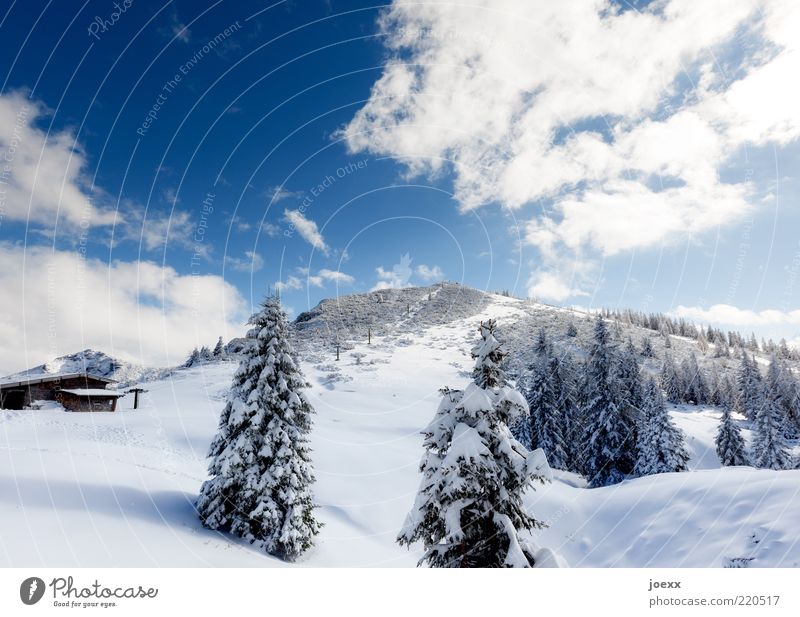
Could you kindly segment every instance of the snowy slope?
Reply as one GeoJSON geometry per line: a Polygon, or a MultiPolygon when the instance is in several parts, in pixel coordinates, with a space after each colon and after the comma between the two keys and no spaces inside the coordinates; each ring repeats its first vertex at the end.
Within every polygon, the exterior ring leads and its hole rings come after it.
{"type": "MultiPolygon", "coordinates": [[[[0,410],[0,566],[162,565],[279,566],[286,565],[226,535],[202,529],[192,507],[205,473],[206,454],[235,364],[224,362],[176,371],[166,378],[147,383],[142,408],[133,412],[131,395],[121,399],[117,414],[72,414],[50,408],[34,412],[0,410]]],[[[340,360],[336,362],[320,310],[295,332],[303,354],[302,367],[312,386],[308,394],[317,411],[312,438],[319,516],[325,524],[315,548],[295,566],[413,566],[420,555],[393,542],[417,490],[422,438],[418,431],[432,419],[441,386],[463,386],[472,364],[469,355],[480,319],[498,318],[501,331],[517,346],[537,321],[561,335],[565,324],[575,319],[582,336],[589,330],[575,315],[505,297],[482,294],[477,303],[445,288],[419,291],[412,297],[398,294],[392,311],[366,304],[376,326],[370,346],[361,328],[365,315],[340,320],[340,360]],[[450,317],[441,317],[441,305],[450,307],[450,317]]],[[[603,489],[584,490],[581,477],[557,471],[555,481],[526,496],[536,516],[551,526],[535,535],[538,544],[551,547],[573,566],[794,566],[800,564],[800,544],[796,543],[800,471],[775,472],[745,468],[718,469],[712,445],[719,413],[711,408],[679,407],[672,412],[677,424],[688,433],[693,472],[637,479],[603,489]]],[[[364,308],[364,299],[352,301],[364,308]]]]}

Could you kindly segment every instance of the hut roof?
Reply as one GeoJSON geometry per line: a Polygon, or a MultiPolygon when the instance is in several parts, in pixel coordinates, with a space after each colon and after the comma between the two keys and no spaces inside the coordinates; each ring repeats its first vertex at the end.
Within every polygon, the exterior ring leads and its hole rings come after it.
{"type": "Polygon", "coordinates": [[[116,383],[115,380],[99,376],[86,372],[76,372],[72,373],[38,374],[26,378],[14,377],[0,379],[0,389],[11,387],[15,387],[60,380],[72,378],[88,378],[107,383],[116,383]]]}
{"type": "Polygon", "coordinates": [[[116,398],[122,397],[126,393],[113,390],[97,389],[62,389],[61,392],[65,392],[76,396],[87,397],[93,397],[97,398],[101,397],[116,398]]]}

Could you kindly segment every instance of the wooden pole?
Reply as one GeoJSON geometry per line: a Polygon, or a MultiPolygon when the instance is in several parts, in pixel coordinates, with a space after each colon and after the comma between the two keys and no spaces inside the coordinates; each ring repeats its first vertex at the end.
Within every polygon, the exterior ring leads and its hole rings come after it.
{"type": "Polygon", "coordinates": [[[139,394],[147,392],[149,391],[142,388],[133,388],[129,390],[128,389],[128,393],[134,393],[134,403],[133,410],[138,409],[139,398],[139,394]]]}

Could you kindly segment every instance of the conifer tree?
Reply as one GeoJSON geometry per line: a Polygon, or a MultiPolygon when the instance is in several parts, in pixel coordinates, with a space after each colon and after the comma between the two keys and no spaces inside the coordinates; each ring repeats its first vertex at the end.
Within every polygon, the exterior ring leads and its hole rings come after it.
{"type": "Polygon", "coordinates": [[[736,410],[743,414],[747,418],[755,421],[762,401],[761,375],[756,363],[755,358],[749,356],[746,352],[742,352],[740,366],[737,375],[737,389],[736,410]]]}
{"type": "Polygon", "coordinates": [[[225,355],[225,351],[223,342],[223,338],[220,336],[216,345],[212,353],[213,357],[218,358],[223,358],[225,355]]]}
{"type": "Polygon", "coordinates": [[[756,415],[752,459],[756,467],[778,470],[790,468],[792,462],[785,436],[785,419],[782,404],[783,391],[781,383],[781,375],[778,361],[773,357],[768,370],[764,385],[763,398],[756,415]]]}
{"type": "Polygon", "coordinates": [[[285,560],[293,560],[309,548],[320,527],[314,516],[311,487],[314,480],[308,439],[313,409],[302,391],[307,387],[288,340],[286,317],[276,297],[268,297],[249,321],[253,328],[246,334],[250,342],[235,374],[227,403],[220,417],[219,430],[211,445],[209,470],[210,478],[202,486],[197,508],[203,524],[212,529],[224,529],[285,560]]]}
{"type": "Polygon", "coordinates": [[[669,416],[662,394],[654,380],[649,379],[645,387],[642,417],[642,421],[637,441],[638,456],[636,466],[636,472],[641,475],[686,471],[689,455],[684,444],[684,437],[682,431],[676,427],[669,416]]]}
{"type": "Polygon", "coordinates": [[[668,351],[665,355],[660,374],[660,383],[666,395],[667,401],[674,404],[682,402],[683,387],[673,357],[668,351]]]}
{"type": "Polygon", "coordinates": [[[643,357],[647,358],[651,358],[655,357],[655,353],[653,349],[651,340],[649,336],[643,339],[642,344],[642,348],[641,353],[643,357]]]}
{"type": "Polygon", "coordinates": [[[708,395],[708,389],[702,372],[699,367],[695,353],[693,351],[689,357],[685,359],[682,365],[682,378],[683,390],[682,397],[683,401],[697,405],[702,405],[707,403],[708,395]]]}
{"type": "Polygon", "coordinates": [[[196,346],[192,351],[187,359],[184,363],[183,367],[191,367],[199,363],[201,358],[199,349],[196,346]]]}
{"type": "Polygon", "coordinates": [[[593,343],[587,367],[587,392],[582,415],[585,423],[583,467],[591,487],[605,486],[621,481],[632,470],[635,459],[635,445],[632,432],[623,415],[622,387],[616,375],[615,361],[608,329],[602,317],[598,316],[595,322],[593,343]]]}
{"type": "Polygon", "coordinates": [[[549,345],[546,334],[544,328],[540,328],[537,334],[537,338],[535,343],[534,350],[539,356],[543,356],[547,355],[548,351],[549,345]]]}
{"type": "Polygon", "coordinates": [[[637,414],[643,403],[643,392],[641,380],[641,371],[636,350],[630,337],[620,355],[617,365],[617,374],[624,391],[625,399],[628,405],[633,411],[633,417],[637,414]]]}
{"type": "Polygon", "coordinates": [[[420,541],[424,543],[425,552],[421,560],[433,567],[529,567],[534,565],[534,549],[519,537],[519,531],[539,528],[544,525],[528,513],[522,502],[522,493],[536,481],[543,482],[550,479],[549,469],[542,450],[528,451],[512,437],[507,426],[512,417],[527,412],[524,398],[509,386],[501,366],[504,354],[494,334],[494,321],[489,321],[480,325],[481,340],[471,353],[476,360],[472,381],[463,391],[442,389],[443,397],[433,421],[424,431],[426,451],[421,464],[422,479],[415,503],[398,537],[399,544],[407,545],[420,541]]]}
{"type": "Polygon", "coordinates": [[[566,332],[566,336],[573,338],[578,336],[578,332],[576,325],[573,323],[575,322],[570,322],[567,326],[566,332]]]}
{"type": "Polygon", "coordinates": [[[716,451],[721,464],[724,466],[743,466],[749,464],[745,443],[738,425],[732,417],[732,411],[730,405],[724,405],[722,414],[715,442],[716,446],[716,451]]]}
{"type": "Polygon", "coordinates": [[[560,382],[561,377],[558,360],[547,352],[538,357],[535,363],[526,397],[529,409],[531,449],[541,448],[547,457],[548,462],[552,468],[566,469],[567,461],[564,430],[565,426],[562,410],[559,405],[561,401],[563,386],[560,382]]]}
{"type": "Polygon", "coordinates": [[[565,465],[562,469],[580,473],[580,449],[582,426],[580,419],[578,398],[579,392],[577,381],[577,368],[574,360],[568,353],[558,357],[552,356],[551,361],[554,365],[551,369],[552,373],[560,375],[556,381],[556,392],[557,406],[560,411],[561,429],[564,442],[565,465]]]}

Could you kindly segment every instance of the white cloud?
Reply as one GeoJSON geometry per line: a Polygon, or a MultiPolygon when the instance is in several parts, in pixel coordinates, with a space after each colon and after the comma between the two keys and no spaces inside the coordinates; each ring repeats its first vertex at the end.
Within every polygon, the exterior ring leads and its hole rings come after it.
{"type": "Polygon", "coordinates": [[[325,280],[336,282],[337,284],[348,285],[352,284],[355,280],[354,277],[343,272],[339,271],[334,271],[327,269],[323,269],[318,272],[318,276],[325,280]]]}
{"type": "Polygon", "coordinates": [[[304,193],[301,191],[290,191],[281,186],[275,186],[267,188],[266,192],[266,196],[273,204],[288,199],[299,199],[303,197],[304,193]]]}
{"type": "MultiPolygon", "coordinates": [[[[800,5],[790,0],[773,1],[757,0],[664,0],[635,11],[609,2],[532,2],[528,0],[480,0],[467,6],[441,1],[418,3],[396,0],[378,21],[391,55],[367,102],[341,132],[350,150],[393,156],[406,166],[409,174],[435,175],[449,167],[453,172],[455,196],[466,211],[494,201],[512,209],[541,201],[551,205],[527,224],[526,241],[539,248],[546,259],[563,260],[566,252],[580,257],[585,250],[607,255],[655,246],[739,220],[753,207],[753,187],[747,177],[722,181],[720,173],[743,144],[786,144],[800,137],[800,41],[800,5]],[[689,91],[678,80],[690,81],[700,75],[689,91]]],[[[545,278],[543,287],[558,295],[579,289],[545,278]]]]}
{"type": "Polygon", "coordinates": [[[245,272],[256,272],[262,269],[265,260],[259,254],[252,251],[245,251],[244,257],[234,257],[226,254],[225,261],[226,265],[236,271],[245,272]]]}
{"type": "Polygon", "coordinates": [[[410,280],[413,273],[411,265],[412,260],[408,252],[400,257],[400,261],[392,266],[391,270],[387,270],[380,266],[376,268],[378,280],[371,290],[372,291],[383,289],[401,288],[410,286],[410,280]]]}
{"type": "Polygon", "coordinates": [[[114,212],[107,208],[94,205],[93,200],[107,201],[102,192],[96,191],[92,194],[90,188],[91,180],[86,172],[87,161],[84,153],[69,130],[47,133],[36,125],[47,115],[44,107],[19,92],[0,94],[0,219],[26,221],[44,225],[53,230],[57,222],[68,227],[84,227],[109,225],[115,222],[114,212]]]}
{"type": "Polygon", "coordinates": [[[245,232],[251,229],[251,224],[239,215],[232,215],[228,221],[229,225],[237,231],[241,232],[245,232]]]}
{"type": "Polygon", "coordinates": [[[288,276],[286,281],[276,283],[276,287],[279,291],[292,290],[298,290],[304,288],[304,281],[306,286],[311,286],[323,288],[327,282],[334,282],[338,285],[352,285],[355,281],[355,277],[340,271],[336,271],[328,269],[321,269],[315,274],[311,274],[307,268],[299,268],[295,271],[301,276],[292,275],[288,276]]]}
{"type": "Polygon", "coordinates": [[[530,296],[544,300],[551,300],[557,302],[562,302],[571,297],[580,296],[588,296],[589,294],[577,288],[571,286],[555,273],[549,272],[539,272],[534,274],[529,282],[529,288],[528,292],[530,296]]]}
{"type": "Polygon", "coordinates": [[[292,231],[296,230],[300,236],[315,248],[327,256],[330,250],[326,243],[315,222],[305,217],[299,210],[284,210],[285,219],[291,224],[292,231]]]}
{"type": "Polygon", "coordinates": [[[431,267],[425,264],[419,264],[415,270],[415,274],[421,279],[426,282],[443,280],[445,274],[437,264],[431,267]]]}
{"type": "Polygon", "coordinates": [[[674,316],[681,317],[699,323],[719,324],[734,327],[738,329],[763,328],[786,326],[800,327],[800,310],[786,311],[774,309],[768,309],[760,311],[739,308],[728,304],[715,304],[706,309],[695,306],[679,306],[671,312],[674,316]]]}
{"type": "Polygon", "coordinates": [[[275,284],[275,289],[280,292],[288,290],[298,290],[303,288],[303,283],[301,279],[295,276],[291,275],[284,281],[277,281],[275,284]]]}
{"type": "Polygon", "coordinates": [[[280,230],[279,226],[266,221],[264,221],[261,226],[261,230],[269,237],[276,237],[280,234],[280,230]]]}
{"type": "Polygon", "coordinates": [[[98,260],[81,258],[77,252],[55,251],[41,247],[28,248],[0,243],[0,287],[5,291],[0,296],[0,369],[4,374],[35,366],[53,357],[92,347],[126,359],[154,365],[172,365],[183,359],[187,351],[199,343],[206,344],[218,335],[228,338],[243,334],[248,305],[237,289],[217,276],[181,275],[171,268],[145,261],[106,263],[98,260]]]}

